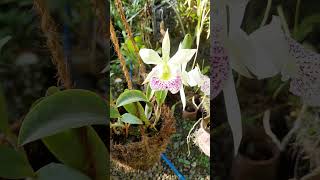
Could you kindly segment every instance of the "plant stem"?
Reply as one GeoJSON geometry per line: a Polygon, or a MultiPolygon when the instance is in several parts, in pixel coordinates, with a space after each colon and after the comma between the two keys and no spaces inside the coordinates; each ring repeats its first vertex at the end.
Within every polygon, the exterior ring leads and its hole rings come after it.
{"type": "Polygon", "coordinates": [[[296,8],[295,13],[294,29],[294,34],[295,36],[298,30],[299,20],[300,10],[301,0],[297,0],[296,8]]]}
{"type": "Polygon", "coordinates": [[[285,18],[283,10],[281,5],[278,5],[277,8],[278,14],[280,17],[282,24],[284,30],[286,35],[289,36],[290,36],[290,30],[287,23],[286,18],[285,18]]]}
{"type": "Polygon", "coordinates": [[[272,4],[272,0],[268,0],[267,6],[266,9],[263,20],[262,21],[260,25],[260,27],[263,27],[266,23],[267,19],[268,19],[272,4]]]}
{"type": "Polygon", "coordinates": [[[281,143],[281,150],[284,150],[287,144],[289,143],[290,139],[297,129],[299,129],[300,125],[301,125],[303,116],[305,113],[307,109],[307,105],[306,104],[302,104],[304,105],[302,106],[299,114],[295,122],[294,121],[294,125],[293,127],[289,132],[283,139],[281,143]]]}

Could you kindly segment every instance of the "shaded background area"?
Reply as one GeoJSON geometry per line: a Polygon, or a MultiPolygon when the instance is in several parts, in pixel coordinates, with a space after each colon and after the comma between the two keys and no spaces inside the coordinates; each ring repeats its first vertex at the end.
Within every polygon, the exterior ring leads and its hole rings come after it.
{"type": "MultiPolygon", "coordinates": [[[[0,83],[4,90],[11,127],[18,134],[21,122],[33,103],[38,99],[45,96],[47,89],[52,86],[59,86],[56,69],[51,60],[51,53],[46,44],[46,38],[40,27],[40,18],[36,11],[32,0],[4,0],[0,2],[0,39],[10,35],[11,38],[3,47],[0,53],[0,83]]],[[[71,74],[71,78],[75,88],[91,90],[106,98],[107,91],[109,84],[107,72],[102,73],[102,70],[106,68],[109,48],[107,40],[102,35],[102,31],[91,4],[86,0],[78,1],[47,1],[50,13],[58,27],[59,41],[70,48],[68,63],[71,74]],[[65,5],[69,2],[69,8],[65,5]]],[[[29,158],[32,165],[36,170],[50,162],[58,162],[40,141],[36,141],[25,146],[29,158]]],[[[96,129],[107,145],[108,143],[106,135],[107,128],[96,126],[96,129]]],[[[67,50],[63,54],[68,55],[67,50]]]]}

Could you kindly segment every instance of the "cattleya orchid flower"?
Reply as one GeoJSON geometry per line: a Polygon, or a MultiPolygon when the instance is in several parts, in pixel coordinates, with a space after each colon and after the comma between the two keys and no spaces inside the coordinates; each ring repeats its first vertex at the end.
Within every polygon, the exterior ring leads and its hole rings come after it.
{"type": "Polygon", "coordinates": [[[285,32],[281,27],[282,26],[281,17],[273,16],[270,24],[261,27],[249,35],[242,31],[240,27],[248,0],[228,0],[227,4],[230,8],[230,31],[226,41],[226,46],[229,52],[229,56],[233,65],[238,72],[243,75],[249,77],[246,71],[237,66],[237,62],[244,64],[247,69],[259,79],[269,78],[281,72],[283,82],[290,79],[290,91],[294,94],[301,97],[304,103],[311,106],[320,106],[320,54],[304,47],[292,38],[289,31],[285,32]]]}
{"type": "Polygon", "coordinates": [[[205,95],[210,96],[210,78],[207,76],[202,74],[198,66],[195,67],[195,68],[188,72],[188,83],[191,87],[195,86],[199,86],[201,90],[205,95]]]}
{"type": "Polygon", "coordinates": [[[162,58],[160,58],[159,54],[155,51],[151,49],[141,49],[139,53],[144,63],[148,64],[152,64],[156,65],[152,70],[147,76],[143,84],[150,82],[150,86],[153,91],[167,90],[174,94],[180,91],[180,95],[183,103],[185,100],[185,96],[183,88],[183,83],[188,81],[182,74],[182,65],[188,63],[196,52],[196,49],[187,49],[179,48],[175,55],[170,58],[170,40],[169,35],[167,30],[163,39],[162,46],[162,58]]]}

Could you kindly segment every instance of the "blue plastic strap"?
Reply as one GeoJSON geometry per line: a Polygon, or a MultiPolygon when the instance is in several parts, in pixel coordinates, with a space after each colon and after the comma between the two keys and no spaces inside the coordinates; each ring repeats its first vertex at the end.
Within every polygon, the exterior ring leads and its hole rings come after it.
{"type": "Polygon", "coordinates": [[[166,163],[174,172],[177,176],[178,176],[179,180],[185,180],[185,178],[175,167],[171,162],[166,156],[163,152],[161,155],[161,157],[166,163]]]}

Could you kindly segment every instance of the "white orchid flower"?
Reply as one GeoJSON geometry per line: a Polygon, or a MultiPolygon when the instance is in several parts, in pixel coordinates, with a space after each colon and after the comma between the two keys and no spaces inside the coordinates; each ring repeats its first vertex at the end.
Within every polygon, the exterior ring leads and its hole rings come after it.
{"type": "Polygon", "coordinates": [[[227,49],[232,68],[242,75],[252,79],[252,74],[256,76],[259,79],[269,78],[279,73],[285,75],[293,76],[297,74],[297,68],[289,53],[289,47],[286,36],[281,28],[281,25],[279,17],[273,16],[272,22],[270,24],[261,27],[249,35],[241,29],[241,25],[247,4],[248,4],[248,0],[229,0],[225,3],[221,3],[220,6],[225,7],[215,14],[218,18],[216,27],[222,29],[222,34],[221,31],[218,35],[225,48],[227,49]],[[226,16],[227,12],[224,10],[227,5],[229,7],[230,17],[229,31],[227,35],[226,31],[227,29],[226,16]]]}
{"type": "Polygon", "coordinates": [[[204,92],[205,95],[210,96],[210,78],[207,76],[202,74],[198,66],[195,67],[195,68],[188,72],[188,83],[191,87],[195,86],[199,86],[202,92],[204,92]]]}
{"type": "Polygon", "coordinates": [[[185,100],[185,96],[183,88],[183,82],[187,82],[186,76],[182,75],[182,65],[186,65],[191,59],[196,52],[196,49],[185,49],[179,48],[175,55],[170,58],[170,40],[169,35],[167,30],[162,43],[162,58],[160,58],[159,54],[155,51],[151,49],[141,49],[139,53],[144,63],[148,64],[152,64],[156,65],[152,70],[147,76],[143,84],[150,82],[150,86],[153,91],[165,90],[169,90],[172,94],[176,94],[180,90],[180,95],[183,103],[185,100]]]}

